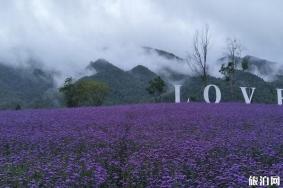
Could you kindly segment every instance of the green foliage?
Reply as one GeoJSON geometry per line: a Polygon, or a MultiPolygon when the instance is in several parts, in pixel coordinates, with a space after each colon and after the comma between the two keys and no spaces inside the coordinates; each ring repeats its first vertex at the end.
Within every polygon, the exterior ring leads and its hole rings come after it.
{"type": "Polygon", "coordinates": [[[230,81],[233,74],[234,74],[235,70],[234,65],[233,67],[233,62],[229,62],[227,65],[223,64],[222,65],[219,71],[223,76],[224,74],[224,76],[226,80],[226,81],[230,81]]]}
{"type": "Polygon", "coordinates": [[[65,82],[63,87],[59,88],[59,90],[64,96],[64,100],[67,106],[70,107],[77,107],[78,105],[78,101],[76,100],[75,91],[75,85],[72,80],[72,78],[66,78],[65,82]]]}
{"type": "Polygon", "coordinates": [[[157,100],[160,99],[161,94],[165,92],[165,83],[161,78],[160,76],[157,77],[153,79],[154,80],[149,81],[149,86],[145,89],[147,90],[149,94],[153,95],[155,97],[155,101],[159,101],[157,100]]]}
{"type": "Polygon", "coordinates": [[[222,65],[219,72],[224,75],[225,80],[229,83],[230,90],[230,94],[232,97],[233,100],[235,92],[234,89],[234,85],[236,80],[235,79],[235,74],[234,76],[236,69],[236,64],[237,66],[236,62],[238,61],[233,60],[235,61],[229,61],[227,65],[223,64],[222,65]]]}
{"type": "Polygon", "coordinates": [[[75,86],[75,97],[78,102],[79,106],[97,106],[102,105],[103,102],[109,90],[108,86],[106,84],[97,82],[98,81],[90,80],[80,80],[75,86]]]}
{"type": "Polygon", "coordinates": [[[68,107],[89,106],[97,106],[102,105],[103,102],[108,92],[109,88],[103,83],[98,82],[93,80],[81,80],[76,83],[73,83],[72,78],[67,78],[63,87],[62,87],[58,90],[63,93],[65,102],[68,107]]]}

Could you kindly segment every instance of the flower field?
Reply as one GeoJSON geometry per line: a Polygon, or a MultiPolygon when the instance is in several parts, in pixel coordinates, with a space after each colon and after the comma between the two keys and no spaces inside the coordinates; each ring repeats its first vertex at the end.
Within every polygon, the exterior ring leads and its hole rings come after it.
{"type": "Polygon", "coordinates": [[[141,187],[248,187],[249,176],[283,176],[283,107],[272,105],[253,105],[224,103],[216,105],[212,104],[191,103],[187,104],[170,104],[136,105],[110,107],[44,110],[0,111],[0,187],[141,187]]]}

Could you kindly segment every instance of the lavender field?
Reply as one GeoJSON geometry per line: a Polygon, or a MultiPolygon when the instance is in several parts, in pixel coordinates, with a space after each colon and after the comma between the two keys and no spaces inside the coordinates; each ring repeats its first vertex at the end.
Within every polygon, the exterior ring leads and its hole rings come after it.
{"type": "Polygon", "coordinates": [[[283,177],[283,108],[275,105],[261,105],[227,104],[212,105],[196,103],[188,104],[173,104],[143,105],[91,108],[40,110],[8,111],[0,112],[0,187],[125,187],[247,187],[249,176],[268,176],[275,175],[283,177]]]}

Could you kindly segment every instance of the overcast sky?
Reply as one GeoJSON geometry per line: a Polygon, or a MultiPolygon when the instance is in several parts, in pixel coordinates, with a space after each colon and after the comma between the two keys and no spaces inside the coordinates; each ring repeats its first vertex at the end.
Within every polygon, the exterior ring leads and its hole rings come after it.
{"type": "Polygon", "coordinates": [[[210,64],[223,55],[226,37],[237,37],[245,47],[244,53],[283,63],[283,0],[277,0],[156,0],[0,0],[0,60],[11,63],[21,63],[31,56],[40,59],[48,66],[62,70],[76,70],[84,66],[90,61],[102,57],[106,58],[123,68],[128,69],[137,64],[146,64],[144,59],[138,56],[140,46],[149,46],[170,51],[182,57],[190,50],[191,41],[193,33],[205,25],[209,24],[212,37],[212,44],[210,48],[210,64]]]}

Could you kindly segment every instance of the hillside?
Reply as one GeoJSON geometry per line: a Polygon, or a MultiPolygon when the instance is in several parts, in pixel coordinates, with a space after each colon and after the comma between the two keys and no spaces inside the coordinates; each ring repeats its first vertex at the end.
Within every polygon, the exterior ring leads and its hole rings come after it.
{"type": "Polygon", "coordinates": [[[148,81],[157,76],[157,75],[145,67],[141,66],[134,67],[131,71],[125,71],[113,65],[107,61],[102,59],[97,60],[89,65],[97,71],[94,75],[81,78],[81,79],[102,81],[108,85],[111,89],[110,94],[106,97],[105,105],[114,104],[138,103],[149,101],[151,100],[151,96],[147,93],[146,88],[148,85],[148,81]]]}
{"type": "Polygon", "coordinates": [[[19,105],[23,107],[46,107],[52,105],[53,101],[52,96],[53,98],[52,92],[54,88],[54,82],[52,73],[50,73],[39,68],[34,67],[30,67],[22,68],[10,66],[0,63],[0,108],[14,108],[19,105]]]}
{"type": "Polygon", "coordinates": [[[148,82],[158,76],[156,75],[158,74],[156,74],[147,68],[141,65],[139,65],[135,67],[129,71],[127,72],[129,73],[134,77],[141,81],[142,82],[148,83],[148,82]]]}

